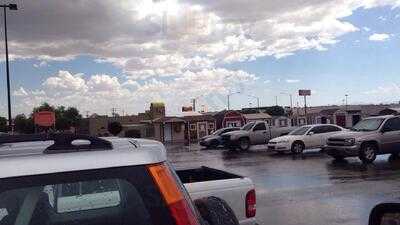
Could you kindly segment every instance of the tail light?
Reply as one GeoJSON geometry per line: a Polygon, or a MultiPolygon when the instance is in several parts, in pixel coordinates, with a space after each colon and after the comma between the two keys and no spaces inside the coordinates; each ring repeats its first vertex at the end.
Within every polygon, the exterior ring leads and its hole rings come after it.
{"type": "Polygon", "coordinates": [[[168,206],[171,214],[175,221],[176,225],[199,225],[196,215],[192,208],[189,204],[182,191],[171,172],[167,166],[163,164],[158,164],[149,166],[148,165],[148,169],[152,177],[159,189],[164,198],[164,200],[168,206]]]}
{"type": "Polygon", "coordinates": [[[246,195],[246,217],[248,218],[255,217],[256,213],[256,193],[254,189],[252,190],[250,190],[246,195]]]}

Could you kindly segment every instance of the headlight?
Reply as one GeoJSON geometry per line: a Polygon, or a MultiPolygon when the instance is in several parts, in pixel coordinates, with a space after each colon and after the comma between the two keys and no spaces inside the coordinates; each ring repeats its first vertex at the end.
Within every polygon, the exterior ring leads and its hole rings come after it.
{"type": "Polygon", "coordinates": [[[345,139],[345,143],[348,145],[354,145],[355,143],[355,138],[347,138],[349,139],[345,139]]]}
{"type": "Polygon", "coordinates": [[[289,141],[287,140],[280,140],[282,141],[277,141],[277,143],[289,143],[289,141]]]}

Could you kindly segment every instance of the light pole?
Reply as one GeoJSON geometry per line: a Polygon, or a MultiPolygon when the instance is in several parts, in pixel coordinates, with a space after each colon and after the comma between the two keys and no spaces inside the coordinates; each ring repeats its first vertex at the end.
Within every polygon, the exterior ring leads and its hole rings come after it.
{"type": "Polygon", "coordinates": [[[348,109],[348,94],[345,94],[345,108],[347,112],[348,109]]]}
{"type": "Polygon", "coordinates": [[[239,92],[235,92],[233,93],[229,93],[227,96],[227,107],[229,111],[230,109],[230,97],[231,95],[241,93],[239,92]]]}
{"type": "Polygon", "coordinates": [[[8,48],[7,29],[7,22],[6,9],[8,8],[11,10],[17,10],[17,4],[10,4],[6,5],[0,5],[4,10],[4,25],[5,29],[4,30],[5,39],[5,43],[6,63],[6,68],[7,86],[8,106],[8,120],[9,130],[12,130],[12,124],[11,105],[10,85],[9,69],[9,65],[8,48]]]}
{"type": "Polygon", "coordinates": [[[279,93],[283,95],[288,95],[290,99],[290,110],[291,114],[290,117],[292,125],[293,125],[293,107],[292,94],[284,92],[279,93]]]}
{"type": "Polygon", "coordinates": [[[257,107],[260,108],[260,98],[256,96],[250,95],[246,95],[249,97],[255,98],[257,101],[257,107]]]}

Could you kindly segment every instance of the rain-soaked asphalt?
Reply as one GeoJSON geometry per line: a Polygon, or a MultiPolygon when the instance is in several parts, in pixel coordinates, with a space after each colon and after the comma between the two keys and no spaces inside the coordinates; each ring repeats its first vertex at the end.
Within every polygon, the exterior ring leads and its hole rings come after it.
{"type": "Polygon", "coordinates": [[[255,184],[257,193],[257,218],[260,225],[328,225],[332,224],[349,225],[367,225],[369,212],[377,203],[391,201],[400,201],[400,160],[389,160],[389,156],[379,156],[373,165],[363,166],[357,158],[352,158],[342,162],[336,162],[317,150],[307,152],[304,159],[298,158],[294,159],[289,155],[280,155],[266,151],[263,146],[258,146],[248,152],[240,152],[234,153],[224,150],[201,150],[196,146],[192,146],[189,151],[188,147],[168,146],[168,158],[176,168],[191,168],[203,165],[224,170],[246,176],[252,179],[255,184]]]}

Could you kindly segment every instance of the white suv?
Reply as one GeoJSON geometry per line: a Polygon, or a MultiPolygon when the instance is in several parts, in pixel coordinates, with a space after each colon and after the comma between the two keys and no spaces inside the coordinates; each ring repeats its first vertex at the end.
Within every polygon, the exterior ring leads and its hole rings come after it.
{"type": "Polygon", "coordinates": [[[306,149],[320,148],[326,145],[327,139],[333,135],[347,130],[336,125],[328,124],[317,124],[315,125],[308,125],[300,127],[285,136],[278,137],[273,139],[268,142],[268,149],[278,152],[291,152],[296,154],[301,153],[306,149]]]}
{"type": "MultiPolygon", "coordinates": [[[[0,225],[62,225],[66,224],[105,225],[187,225],[213,224],[204,221],[195,208],[186,191],[174,172],[166,161],[166,154],[164,146],[160,143],[155,141],[120,138],[111,138],[105,139],[74,135],[61,134],[57,135],[0,136],[0,225]]],[[[236,223],[225,223],[230,225],[236,223]]]]}

